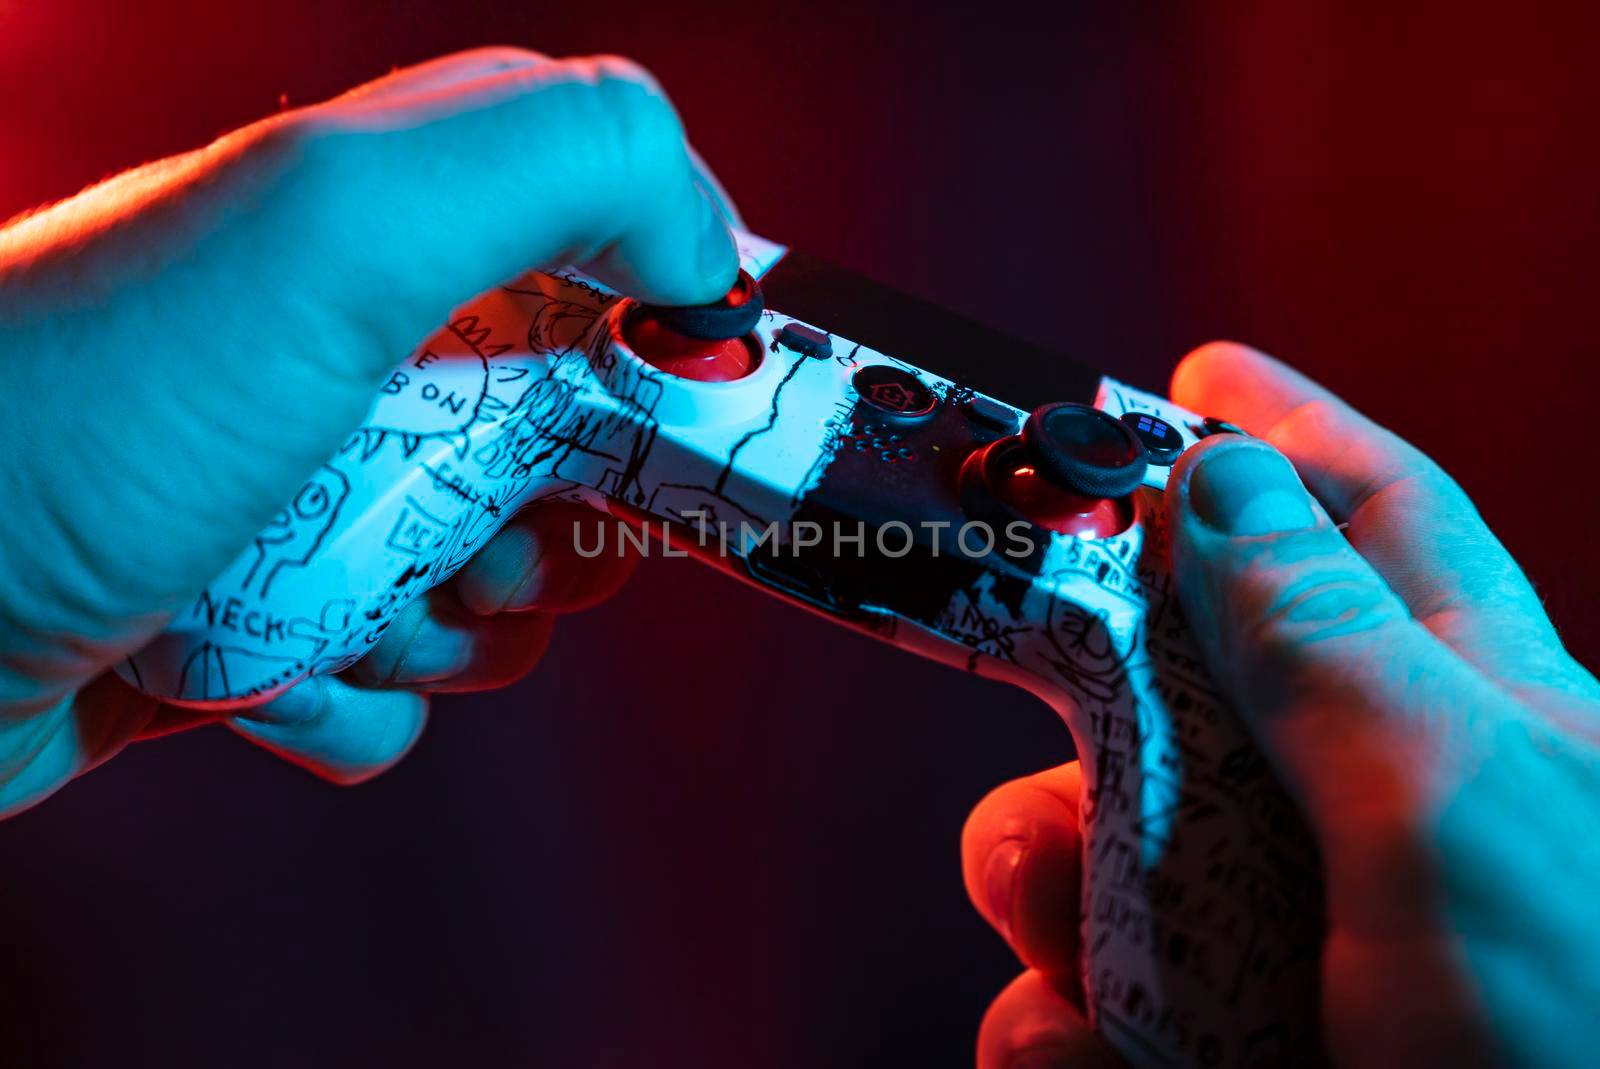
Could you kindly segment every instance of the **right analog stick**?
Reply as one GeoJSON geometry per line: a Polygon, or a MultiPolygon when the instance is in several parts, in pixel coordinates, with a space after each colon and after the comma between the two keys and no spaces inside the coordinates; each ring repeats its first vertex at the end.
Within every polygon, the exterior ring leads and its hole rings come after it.
{"type": "Polygon", "coordinates": [[[1041,406],[1028,417],[1022,432],[1026,458],[1032,462],[1039,474],[1063,491],[1087,498],[1123,498],[1141,485],[1148,465],[1146,449],[1132,428],[1120,420],[1087,404],[1063,402],[1041,406]]]}

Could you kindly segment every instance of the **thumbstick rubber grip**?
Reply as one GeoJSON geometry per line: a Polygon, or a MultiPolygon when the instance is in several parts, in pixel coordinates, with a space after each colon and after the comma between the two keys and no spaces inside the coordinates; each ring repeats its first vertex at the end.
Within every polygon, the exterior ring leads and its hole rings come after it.
{"type": "Polygon", "coordinates": [[[721,341],[742,337],[754,329],[764,310],[764,297],[758,283],[751,275],[741,269],[732,288],[718,301],[702,305],[684,306],[644,305],[643,309],[665,329],[682,336],[706,341],[721,341]]]}
{"type": "Polygon", "coordinates": [[[1040,473],[1062,490],[1092,498],[1119,498],[1127,495],[1142,483],[1148,464],[1146,449],[1131,427],[1116,418],[1089,405],[1063,402],[1041,406],[1030,415],[1021,434],[1029,456],[1040,473]]]}

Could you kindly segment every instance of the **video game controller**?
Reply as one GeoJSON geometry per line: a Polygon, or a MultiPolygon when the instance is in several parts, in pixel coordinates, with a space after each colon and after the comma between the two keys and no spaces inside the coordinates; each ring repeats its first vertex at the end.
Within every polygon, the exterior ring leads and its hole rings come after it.
{"type": "Polygon", "coordinates": [[[1083,983],[1092,1024],[1135,1066],[1258,1066],[1316,1062],[1321,893],[1316,853],[1292,806],[1208,677],[1187,632],[1167,569],[1161,491],[1174,460],[1203,436],[1230,428],[1056,357],[1063,401],[1027,413],[906,362],[958,351],[1001,354],[1022,344],[749,235],[738,235],[744,273],[723,302],[692,309],[644,307],[575,270],[531,273],[468,304],[392,372],[363,425],[171,627],[118,670],[135,687],[178,704],[224,709],[257,703],[312,675],[338,671],[363,656],[403,605],[449,578],[515,511],[537,500],[579,500],[662,537],[744,580],[909,650],[1032,690],[1062,713],[1084,767],[1083,983]]]}

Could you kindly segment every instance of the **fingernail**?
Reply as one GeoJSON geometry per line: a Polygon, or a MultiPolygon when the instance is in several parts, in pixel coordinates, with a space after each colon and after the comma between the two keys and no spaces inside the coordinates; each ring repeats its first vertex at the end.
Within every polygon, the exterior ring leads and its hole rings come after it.
{"type": "Polygon", "coordinates": [[[388,682],[398,684],[431,682],[449,678],[465,668],[471,657],[471,636],[464,630],[445,626],[430,616],[424,619],[390,675],[388,682]]]}
{"type": "Polygon", "coordinates": [[[326,693],[324,678],[314,677],[300,683],[263,705],[250,708],[236,714],[236,719],[241,719],[281,725],[303,724],[316,719],[325,708],[326,693]]]}
{"type": "Polygon", "coordinates": [[[1202,458],[1190,476],[1189,500],[1197,516],[1210,527],[1230,535],[1261,535],[1316,527],[1317,518],[1307,493],[1289,462],[1280,454],[1263,446],[1243,444],[1221,448],[1202,458]]]}
{"type": "Polygon", "coordinates": [[[533,568],[507,600],[501,611],[508,612],[518,612],[559,607],[568,599],[578,581],[576,570],[569,562],[564,566],[547,557],[533,568]]]}
{"type": "Polygon", "coordinates": [[[1007,941],[1012,938],[1011,924],[1017,876],[1030,844],[1025,837],[1004,838],[992,848],[986,860],[983,878],[985,896],[993,922],[1007,941]]]}
{"type": "Polygon", "coordinates": [[[470,662],[472,647],[470,634],[463,629],[446,626],[432,617],[425,599],[420,599],[401,611],[375,647],[349,670],[355,678],[365,684],[382,687],[411,685],[447,679],[463,670],[470,662]]]}
{"type": "Polygon", "coordinates": [[[529,589],[538,575],[545,550],[542,540],[523,525],[514,523],[508,525],[487,543],[459,574],[458,592],[463,604],[472,612],[481,616],[491,616],[501,612],[518,611],[531,596],[529,589]]]}
{"type": "Polygon", "coordinates": [[[709,288],[716,291],[707,303],[718,300],[732,287],[737,275],[739,263],[738,252],[732,234],[724,220],[709,200],[701,196],[702,228],[699,250],[699,269],[709,288]]]}

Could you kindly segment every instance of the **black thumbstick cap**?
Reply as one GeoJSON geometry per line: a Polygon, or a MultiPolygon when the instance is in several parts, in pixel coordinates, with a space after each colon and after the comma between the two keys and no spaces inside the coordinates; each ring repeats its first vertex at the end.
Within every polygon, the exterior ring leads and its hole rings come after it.
{"type": "Polygon", "coordinates": [[[764,297],[757,281],[741,268],[733,287],[718,301],[702,305],[686,306],[642,305],[643,309],[666,329],[679,335],[701,340],[720,341],[742,337],[754,329],[764,310],[764,297]]]}
{"type": "Polygon", "coordinates": [[[1116,418],[1089,405],[1063,402],[1041,406],[1028,417],[1021,436],[1038,471],[1061,489],[1087,497],[1116,498],[1126,496],[1141,484],[1148,464],[1145,447],[1131,427],[1116,418]]]}

